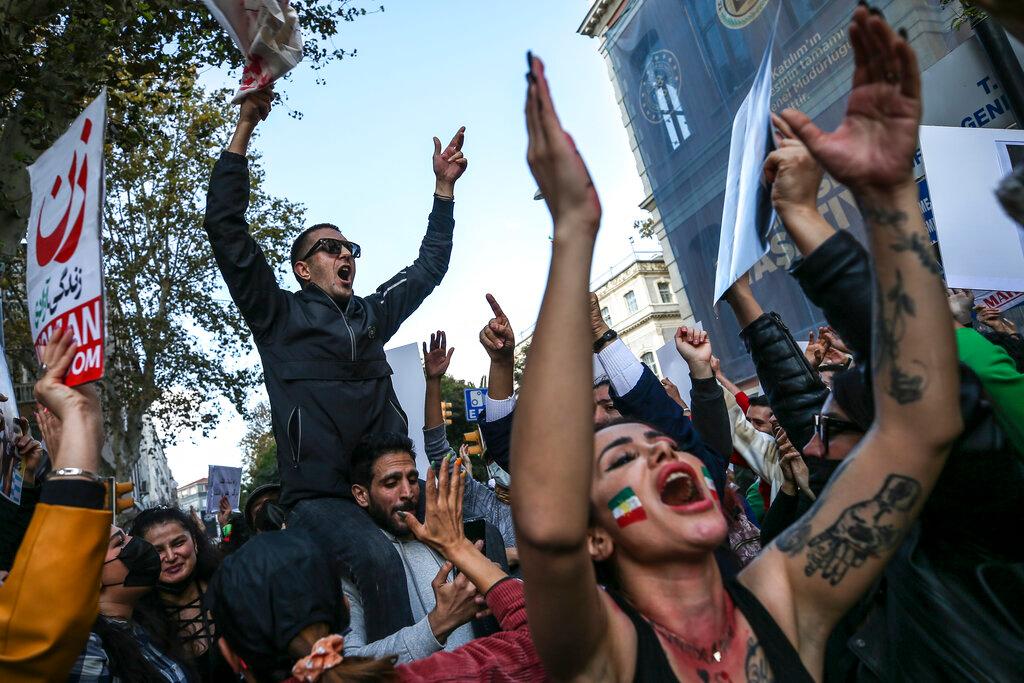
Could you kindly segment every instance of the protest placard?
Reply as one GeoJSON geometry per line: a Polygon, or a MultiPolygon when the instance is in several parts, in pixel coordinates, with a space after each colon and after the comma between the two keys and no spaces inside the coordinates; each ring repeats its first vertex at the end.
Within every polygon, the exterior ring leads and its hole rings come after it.
{"type": "Polygon", "coordinates": [[[772,54],[775,28],[768,42],[752,86],[734,118],[728,164],[715,283],[714,302],[718,302],[730,286],[747,273],[769,250],[769,231],[775,219],[769,188],[764,181],[763,165],[774,146],[771,130],[772,54]]]}
{"type": "Polygon", "coordinates": [[[207,496],[206,509],[208,513],[212,514],[218,511],[221,498],[227,496],[231,509],[235,510],[239,509],[239,503],[242,473],[242,469],[238,467],[215,465],[209,465],[207,485],[207,496]]]}
{"type": "Polygon", "coordinates": [[[57,328],[67,327],[72,331],[79,347],[66,378],[69,387],[103,377],[105,321],[101,236],[103,196],[103,147],[106,122],[106,92],[105,88],[58,140],[29,167],[32,196],[27,235],[27,286],[30,328],[38,358],[50,336],[57,328]]]}
{"type": "Polygon", "coordinates": [[[429,464],[426,457],[423,438],[424,416],[424,400],[426,386],[419,345],[414,343],[385,350],[386,358],[393,372],[392,383],[400,405],[406,415],[409,437],[413,442],[416,453],[416,464],[421,476],[425,475],[429,464]]]}
{"type": "Polygon", "coordinates": [[[0,495],[16,504],[20,504],[24,472],[24,463],[15,445],[17,438],[21,436],[21,429],[17,422],[18,412],[17,403],[4,349],[0,348],[0,495]]]}
{"type": "Polygon", "coordinates": [[[1024,157],[1024,130],[921,126],[920,141],[946,283],[953,288],[1017,292],[1024,291],[1024,232],[1005,212],[993,192],[997,185],[1024,157]]]}

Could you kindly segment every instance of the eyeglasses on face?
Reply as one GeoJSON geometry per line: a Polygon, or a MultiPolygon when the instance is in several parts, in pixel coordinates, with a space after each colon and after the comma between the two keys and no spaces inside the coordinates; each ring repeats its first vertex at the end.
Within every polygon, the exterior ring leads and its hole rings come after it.
{"type": "Polygon", "coordinates": [[[864,434],[863,430],[854,423],[844,420],[819,413],[814,415],[815,433],[821,441],[823,445],[825,453],[828,453],[830,438],[843,433],[851,433],[864,434]]]}
{"type": "Polygon", "coordinates": [[[350,241],[333,238],[321,238],[315,242],[306,254],[299,260],[304,261],[317,252],[321,250],[331,255],[338,255],[345,249],[351,254],[353,258],[359,258],[361,254],[361,249],[360,245],[350,241]]]}

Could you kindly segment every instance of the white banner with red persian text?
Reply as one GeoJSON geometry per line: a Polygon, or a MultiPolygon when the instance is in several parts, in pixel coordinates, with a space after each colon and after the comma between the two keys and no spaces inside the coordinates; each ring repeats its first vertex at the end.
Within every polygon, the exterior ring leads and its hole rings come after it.
{"type": "Polygon", "coordinates": [[[60,138],[29,167],[32,201],[27,234],[27,288],[31,331],[38,358],[53,332],[62,326],[71,329],[79,346],[66,379],[67,385],[77,385],[103,377],[105,322],[101,237],[103,194],[103,153],[106,116],[106,92],[105,88],[60,138]]]}
{"type": "Polygon", "coordinates": [[[232,103],[238,103],[248,94],[265,88],[296,66],[303,57],[303,45],[296,12],[287,0],[203,0],[211,13],[228,33],[246,59],[241,86],[232,99],[232,103]]]}
{"type": "Polygon", "coordinates": [[[975,305],[996,308],[1002,313],[1018,305],[1024,303],[1024,292],[997,291],[987,290],[974,290],[975,305]]]}

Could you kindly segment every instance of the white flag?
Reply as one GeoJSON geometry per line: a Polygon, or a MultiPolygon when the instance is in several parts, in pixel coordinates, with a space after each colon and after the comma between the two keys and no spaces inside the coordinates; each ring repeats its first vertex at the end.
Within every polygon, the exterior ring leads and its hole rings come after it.
{"type": "Polygon", "coordinates": [[[241,85],[232,101],[237,104],[248,94],[265,88],[301,62],[303,46],[296,13],[287,0],[203,0],[213,15],[228,33],[246,58],[241,85]]]}
{"type": "Polygon", "coordinates": [[[103,375],[105,322],[101,237],[103,197],[103,150],[106,119],[106,92],[105,88],[60,138],[29,167],[32,201],[27,234],[27,289],[31,332],[38,356],[55,329],[66,327],[72,329],[79,347],[66,379],[68,386],[100,379],[103,375]]]}
{"type": "Polygon", "coordinates": [[[772,86],[771,59],[775,32],[774,28],[750,91],[738,110],[733,124],[715,283],[714,304],[719,301],[727,289],[748,271],[769,250],[768,233],[776,215],[770,199],[770,191],[763,179],[763,165],[774,144],[771,135],[770,104],[772,86]]]}

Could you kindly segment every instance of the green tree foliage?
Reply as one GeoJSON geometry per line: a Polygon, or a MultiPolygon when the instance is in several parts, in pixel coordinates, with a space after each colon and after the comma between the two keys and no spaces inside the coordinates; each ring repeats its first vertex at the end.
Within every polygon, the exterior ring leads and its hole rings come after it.
{"type": "MultiPolygon", "coordinates": [[[[166,87],[157,82],[142,83],[121,98],[146,105],[127,119],[126,110],[112,109],[109,127],[120,134],[111,135],[106,151],[106,189],[103,242],[107,317],[107,365],[101,385],[108,436],[114,455],[117,476],[125,478],[139,451],[143,415],[149,414],[172,443],[176,434],[199,427],[205,431],[216,425],[220,413],[214,398],[225,395],[243,415],[248,391],[262,380],[257,366],[242,366],[237,361],[252,348],[247,326],[221,286],[215,262],[203,228],[205,192],[211,170],[232,129],[225,91],[206,93],[189,77],[166,87]]],[[[267,194],[263,189],[264,174],[257,157],[251,157],[250,231],[274,267],[285,259],[291,236],[301,228],[305,216],[303,206],[267,194]]],[[[23,252],[8,260],[5,276],[5,330],[10,362],[34,374],[35,362],[31,346],[25,301],[23,252]]]]}
{"type": "MultiPolygon", "coordinates": [[[[234,68],[242,66],[242,56],[202,2],[195,0],[10,0],[0,3],[0,215],[0,238],[10,253],[24,232],[29,205],[28,177],[24,170],[51,143],[104,85],[110,88],[110,109],[119,112],[129,131],[147,123],[146,106],[130,97],[139,83],[157,83],[163,94],[186,94],[174,89],[198,69],[210,65],[234,68]]],[[[342,24],[364,16],[368,11],[349,0],[306,0],[295,3],[305,42],[305,60],[318,70],[335,60],[356,54],[334,46],[333,39],[342,24]]],[[[117,134],[114,130],[113,142],[118,145],[117,134]]]]}
{"type": "Polygon", "coordinates": [[[521,345],[517,348],[515,353],[513,375],[514,385],[517,391],[521,383],[527,360],[530,347],[530,343],[528,342],[521,345]]]}

